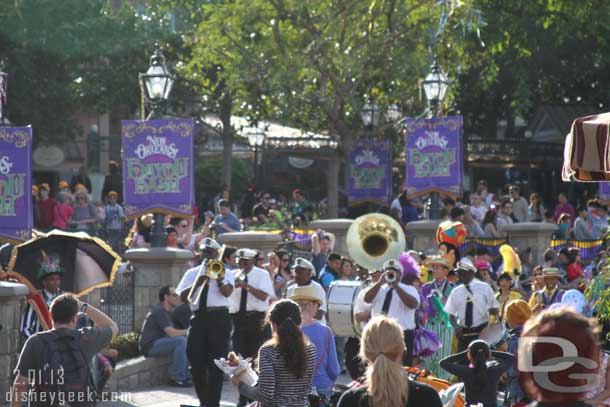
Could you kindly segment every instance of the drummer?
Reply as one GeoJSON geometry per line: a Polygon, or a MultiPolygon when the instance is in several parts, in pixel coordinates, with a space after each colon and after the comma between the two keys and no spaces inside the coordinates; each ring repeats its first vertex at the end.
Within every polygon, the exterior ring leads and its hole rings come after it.
{"type": "Polygon", "coordinates": [[[449,265],[448,261],[443,257],[438,256],[433,258],[428,261],[428,266],[431,270],[434,279],[431,282],[424,284],[421,290],[421,298],[422,310],[427,314],[427,319],[426,328],[436,333],[439,340],[443,345],[436,353],[426,360],[429,369],[432,370],[436,377],[443,379],[447,379],[452,376],[438,366],[441,359],[452,354],[452,346],[454,331],[452,326],[448,324],[447,315],[444,311],[444,306],[451,291],[455,288],[454,284],[448,281],[449,265]]]}
{"type": "Polygon", "coordinates": [[[561,303],[563,297],[564,291],[559,288],[559,283],[561,276],[561,274],[557,268],[546,268],[542,270],[542,275],[545,287],[542,289],[534,292],[530,298],[529,305],[534,313],[538,313],[547,308],[554,303],[561,303]]]}
{"type": "Polygon", "coordinates": [[[403,268],[398,260],[389,260],[384,263],[382,268],[384,277],[377,282],[368,290],[364,296],[364,301],[372,305],[371,313],[373,318],[380,315],[385,315],[396,320],[402,328],[407,349],[404,356],[403,363],[407,366],[412,365],[413,347],[413,332],[416,326],[415,324],[416,310],[420,304],[419,294],[416,288],[402,283],[401,280],[403,272],[403,268]]]}
{"type": "Polygon", "coordinates": [[[498,316],[498,310],[499,306],[493,291],[489,285],[473,278],[477,270],[474,267],[460,262],[457,267],[458,280],[462,284],[458,286],[450,293],[445,306],[445,311],[449,314],[451,322],[455,330],[458,341],[458,353],[466,350],[471,342],[478,339],[480,332],[488,325],[489,321],[490,315],[494,315],[498,316]]]}

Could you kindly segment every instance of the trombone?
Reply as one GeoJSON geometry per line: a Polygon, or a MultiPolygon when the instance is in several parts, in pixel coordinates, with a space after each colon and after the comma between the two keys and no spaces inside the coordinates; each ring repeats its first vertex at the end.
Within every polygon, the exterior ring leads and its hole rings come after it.
{"type": "Polygon", "coordinates": [[[221,260],[226,246],[224,244],[220,251],[217,259],[210,259],[206,260],[202,263],[198,274],[193,285],[192,286],[187,297],[188,302],[194,305],[198,305],[204,288],[210,279],[223,279],[226,271],[225,267],[221,260]],[[193,298],[198,289],[200,290],[193,302],[193,298]]]}

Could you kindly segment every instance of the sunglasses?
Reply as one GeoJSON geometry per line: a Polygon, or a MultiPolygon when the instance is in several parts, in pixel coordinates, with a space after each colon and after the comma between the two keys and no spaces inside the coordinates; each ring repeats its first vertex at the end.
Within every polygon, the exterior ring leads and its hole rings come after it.
{"type": "Polygon", "coordinates": [[[284,258],[280,260],[283,262],[287,262],[290,260],[288,258],[284,258]]]}

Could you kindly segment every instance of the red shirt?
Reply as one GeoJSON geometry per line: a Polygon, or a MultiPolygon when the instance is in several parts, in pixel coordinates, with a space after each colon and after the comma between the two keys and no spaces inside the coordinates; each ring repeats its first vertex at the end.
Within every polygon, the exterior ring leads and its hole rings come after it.
{"type": "Polygon", "coordinates": [[[566,271],[566,277],[568,282],[570,282],[578,278],[584,278],[584,271],[582,266],[578,263],[573,263],[569,265],[568,264],[566,271]]]}
{"type": "Polygon", "coordinates": [[[56,201],[52,198],[45,200],[39,200],[37,204],[40,210],[40,221],[38,227],[42,229],[47,229],[51,228],[54,220],[54,209],[56,205],[56,201]]]}

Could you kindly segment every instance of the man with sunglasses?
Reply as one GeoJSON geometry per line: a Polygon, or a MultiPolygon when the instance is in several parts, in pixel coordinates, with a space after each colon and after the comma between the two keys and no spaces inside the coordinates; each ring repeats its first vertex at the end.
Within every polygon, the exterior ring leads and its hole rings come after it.
{"type": "MultiPolygon", "coordinates": [[[[257,251],[245,248],[241,248],[236,253],[240,269],[235,271],[235,289],[230,298],[230,312],[232,316],[234,329],[232,337],[233,351],[246,358],[255,357],[260,347],[270,336],[270,328],[264,325],[265,315],[269,307],[269,299],[275,295],[273,284],[269,273],[261,268],[255,266],[254,262],[257,256],[257,251]]],[[[249,400],[240,395],[240,400],[238,406],[245,406],[249,400]]]]}
{"type": "Polygon", "coordinates": [[[259,196],[259,203],[254,206],[252,212],[253,217],[257,218],[259,224],[264,224],[268,222],[270,206],[269,201],[271,197],[269,193],[265,191],[262,191],[259,196]]]}
{"type": "Polygon", "coordinates": [[[327,310],[326,293],[323,287],[317,282],[313,280],[315,273],[315,268],[311,262],[303,258],[296,258],[292,268],[294,275],[294,282],[289,285],[287,289],[287,298],[291,298],[294,292],[297,287],[313,287],[316,293],[316,297],[320,299],[320,305],[314,317],[318,320],[323,320],[327,310]]]}
{"type": "MultiPolygon", "coordinates": [[[[223,373],[214,365],[214,360],[228,355],[231,330],[231,320],[229,316],[229,300],[235,284],[232,271],[226,270],[223,277],[215,280],[208,280],[205,286],[198,288],[191,299],[190,306],[193,315],[190,321],[187,343],[187,355],[191,365],[194,386],[201,405],[209,407],[219,407],[223,383],[223,373]]],[[[205,237],[200,246],[203,260],[201,265],[188,269],[175,291],[186,301],[191,288],[200,272],[205,270],[207,260],[218,259],[222,247],[213,239],[205,237]]]]}

